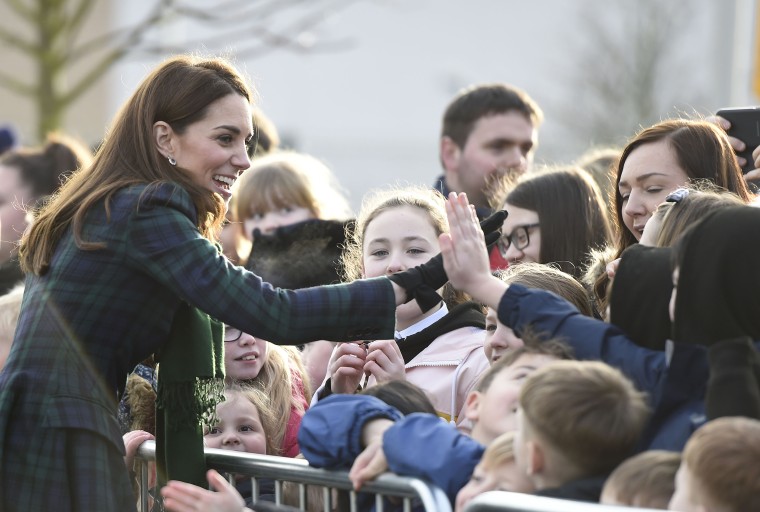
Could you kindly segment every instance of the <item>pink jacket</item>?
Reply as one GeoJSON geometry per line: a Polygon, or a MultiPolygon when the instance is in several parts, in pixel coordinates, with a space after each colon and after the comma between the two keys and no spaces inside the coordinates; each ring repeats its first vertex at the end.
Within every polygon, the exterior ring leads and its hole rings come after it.
{"type": "MultiPolygon", "coordinates": [[[[406,379],[424,390],[430,399],[440,417],[456,425],[462,431],[469,432],[470,426],[464,415],[466,397],[475,387],[479,378],[489,365],[483,349],[485,330],[475,327],[461,327],[438,337],[426,348],[405,365],[406,371],[406,379]]],[[[368,380],[368,385],[376,384],[373,377],[368,380]]]]}
{"type": "Polygon", "coordinates": [[[467,395],[474,389],[482,373],[490,367],[483,348],[485,331],[476,327],[462,327],[440,336],[419,354],[405,365],[407,380],[425,390],[432,402],[439,416],[469,432],[469,424],[464,415],[467,395]]]}

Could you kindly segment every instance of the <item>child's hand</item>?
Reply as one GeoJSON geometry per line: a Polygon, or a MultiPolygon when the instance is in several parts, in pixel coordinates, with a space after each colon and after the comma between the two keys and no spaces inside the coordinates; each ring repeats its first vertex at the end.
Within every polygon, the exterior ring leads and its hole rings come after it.
{"type": "Polygon", "coordinates": [[[482,229],[474,212],[470,207],[466,194],[451,193],[446,204],[446,211],[451,233],[440,234],[439,240],[444,262],[444,267],[451,283],[454,287],[470,295],[476,300],[494,309],[498,308],[499,300],[508,286],[491,274],[488,255],[482,229]]]}
{"type": "Polygon", "coordinates": [[[378,340],[369,344],[364,371],[369,373],[375,377],[377,383],[382,383],[394,380],[405,380],[405,367],[403,357],[396,341],[392,340],[378,340]]]}
{"type": "Polygon", "coordinates": [[[250,511],[245,507],[245,501],[235,488],[215,470],[208,470],[207,475],[208,481],[217,492],[210,491],[188,483],[176,481],[170,481],[161,490],[166,510],[173,512],[190,512],[200,510],[207,512],[233,512],[250,511]]]}
{"type": "Polygon", "coordinates": [[[125,462],[127,469],[131,472],[133,469],[134,459],[139,446],[145,441],[154,439],[153,435],[145,431],[139,430],[134,430],[123,435],[123,440],[125,447],[125,462]]]}
{"type": "Polygon", "coordinates": [[[349,478],[354,485],[354,489],[358,491],[365,482],[372,480],[384,472],[388,471],[388,464],[382,446],[382,436],[378,436],[372,440],[356,459],[349,472],[349,478]]]}
{"type": "Polygon", "coordinates": [[[330,384],[331,390],[335,393],[351,394],[355,393],[364,374],[364,367],[366,360],[366,349],[362,344],[352,343],[339,343],[333,351],[328,364],[328,375],[331,379],[330,384]]]}

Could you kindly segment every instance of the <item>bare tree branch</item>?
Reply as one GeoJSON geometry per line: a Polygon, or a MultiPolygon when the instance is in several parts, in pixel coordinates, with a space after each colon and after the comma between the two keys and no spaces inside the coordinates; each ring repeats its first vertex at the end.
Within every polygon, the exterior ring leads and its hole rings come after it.
{"type": "Polygon", "coordinates": [[[0,70],[0,86],[4,87],[22,96],[33,96],[36,92],[34,85],[27,84],[10,75],[0,70]]]}
{"type": "Polygon", "coordinates": [[[19,50],[25,53],[33,53],[36,49],[36,45],[33,43],[25,40],[15,35],[10,33],[1,27],[0,28],[0,41],[6,43],[8,46],[17,48],[19,50]]]}
{"type": "Polygon", "coordinates": [[[30,22],[34,20],[37,15],[37,12],[27,6],[20,0],[5,0],[10,8],[20,17],[30,22]]]}
{"type": "Polygon", "coordinates": [[[79,0],[79,4],[75,7],[74,12],[69,19],[69,28],[67,36],[67,46],[71,47],[78,38],[82,27],[83,27],[86,16],[90,11],[94,3],[94,0],[79,0]]]}
{"type": "Polygon", "coordinates": [[[159,0],[152,11],[142,20],[131,27],[117,29],[108,32],[85,43],[71,50],[68,55],[68,59],[74,62],[95,52],[100,51],[105,47],[113,46],[115,40],[120,40],[118,46],[126,46],[133,45],[140,40],[145,33],[167,17],[172,11],[175,0],[159,0]]]}

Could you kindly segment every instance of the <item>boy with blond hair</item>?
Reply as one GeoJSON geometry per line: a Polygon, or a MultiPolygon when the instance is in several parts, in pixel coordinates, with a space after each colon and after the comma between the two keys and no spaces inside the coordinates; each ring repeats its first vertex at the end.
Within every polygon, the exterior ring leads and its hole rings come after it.
{"type": "Polygon", "coordinates": [[[480,461],[475,467],[468,483],[457,493],[455,511],[462,512],[470,501],[476,496],[491,490],[496,490],[528,493],[533,492],[533,485],[524,474],[520,472],[516,466],[514,456],[514,431],[503,433],[486,448],[480,461]]]}
{"type": "Polygon", "coordinates": [[[645,398],[621,372],[601,362],[589,361],[559,361],[538,370],[529,377],[521,390],[515,442],[515,455],[518,467],[528,475],[540,495],[582,501],[598,502],[604,481],[609,473],[632,453],[650,414],[645,398]]]}
{"type": "Polygon", "coordinates": [[[708,422],[694,433],[685,446],[682,461],[677,473],[675,483],[675,492],[668,509],[683,512],[743,512],[760,510],[760,421],[742,417],[725,417],[708,422]]]}
{"type": "Polygon", "coordinates": [[[681,453],[661,450],[649,450],[628,459],[615,469],[605,483],[602,491],[601,504],[666,510],[674,492],[675,486],[675,476],[681,461],[681,453]]]}

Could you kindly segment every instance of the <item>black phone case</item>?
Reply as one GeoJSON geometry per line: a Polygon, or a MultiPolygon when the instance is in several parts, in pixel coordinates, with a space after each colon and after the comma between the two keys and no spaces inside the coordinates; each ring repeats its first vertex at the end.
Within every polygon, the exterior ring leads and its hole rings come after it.
{"type": "Polygon", "coordinates": [[[745,158],[746,162],[742,169],[744,173],[751,171],[755,168],[752,152],[760,145],[760,107],[740,107],[736,108],[724,108],[717,111],[716,114],[726,119],[731,123],[731,128],[726,132],[731,136],[741,140],[746,144],[746,149],[741,152],[737,152],[737,155],[745,158]]]}

